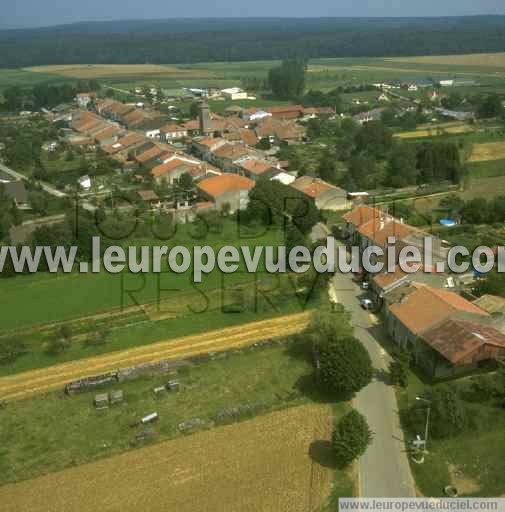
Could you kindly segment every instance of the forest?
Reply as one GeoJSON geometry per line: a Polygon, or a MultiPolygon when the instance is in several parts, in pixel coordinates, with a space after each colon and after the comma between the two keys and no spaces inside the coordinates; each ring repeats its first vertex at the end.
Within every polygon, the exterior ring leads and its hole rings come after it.
{"type": "Polygon", "coordinates": [[[295,19],[291,18],[185,19],[142,21],[90,22],[45,28],[8,30],[0,31],[0,68],[14,68],[40,65],[98,63],[118,64],[137,63],[182,63],[281,59],[294,56],[306,58],[341,57],[369,57],[471,53],[503,51],[505,36],[505,16],[475,16],[469,17],[413,18],[327,18],[295,19]]]}

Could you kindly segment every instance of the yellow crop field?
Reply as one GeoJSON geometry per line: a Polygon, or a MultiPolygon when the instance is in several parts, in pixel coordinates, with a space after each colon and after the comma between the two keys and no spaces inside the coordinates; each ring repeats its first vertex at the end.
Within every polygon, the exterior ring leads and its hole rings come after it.
{"type": "Polygon", "coordinates": [[[474,54],[456,55],[434,56],[403,57],[391,58],[386,60],[399,63],[411,63],[426,64],[471,66],[505,68],[505,53],[491,53],[489,54],[474,54]]]}
{"type": "Polygon", "coordinates": [[[469,159],[469,162],[476,162],[498,160],[505,159],[505,141],[498,142],[475,144],[473,145],[472,152],[469,159]]]}
{"type": "MultiPolygon", "coordinates": [[[[125,65],[119,64],[115,65],[89,64],[87,65],[53,65],[25,68],[25,70],[36,73],[55,74],[70,78],[83,79],[110,78],[116,78],[127,77],[132,78],[152,75],[157,76],[165,76],[169,77],[179,75],[183,76],[195,74],[194,70],[185,69],[181,69],[175,66],[169,66],[149,64],[129,64],[125,65]]],[[[203,73],[199,71],[200,76],[203,73]]]]}
{"type": "Polygon", "coordinates": [[[0,487],[0,500],[2,512],[94,512],[98,511],[147,512],[171,511],[184,512],[284,512],[300,512],[319,510],[330,491],[333,474],[324,462],[328,450],[332,424],[331,407],[324,405],[309,405],[277,412],[250,420],[139,449],[117,456],[24,482],[0,487]]]}
{"type": "Polygon", "coordinates": [[[474,131],[473,127],[467,124],[457,122],[455,123],[446,123],[434,125],[421,126],[416,130],[398,133],[394,135],[403,139],[427,137],[439,136],[445,133],[448,134],[455,134],[468,133],[474,131]]]}

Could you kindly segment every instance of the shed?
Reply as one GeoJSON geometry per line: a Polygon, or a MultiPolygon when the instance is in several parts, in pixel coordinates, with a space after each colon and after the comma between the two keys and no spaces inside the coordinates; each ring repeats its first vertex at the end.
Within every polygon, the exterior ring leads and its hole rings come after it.
{"type": "Polygon", "coordinates": [[[124,398],[124,395],[122,390],[118,390],[114,391],[111,391],[110,394],[110,401],[111,405],[114,404],[123,402],[124,398]]]}
{"type": "Polygon", "coordinates": [[[96,394],[94,400],[95,408],[99,410],[108,408],[109,404],[109,398],[108,394],[104,393],[105,394],[96,394]]]}

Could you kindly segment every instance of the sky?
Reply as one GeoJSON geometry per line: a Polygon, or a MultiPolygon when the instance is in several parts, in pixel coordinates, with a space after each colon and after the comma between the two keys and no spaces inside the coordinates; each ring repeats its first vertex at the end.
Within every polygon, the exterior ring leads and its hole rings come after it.
{"type": "Polygon", "coordinates": [[[501,0],[309,0],[253,0],[192,0],[188,2],[168,0],[17,0],[0,0],[0,28],[11,28],[45,26],[82,21],[138,19],[158,19],[184,17],[334,17],[453,16],[483,14],[505,14],[505,2],[501,0]]]}

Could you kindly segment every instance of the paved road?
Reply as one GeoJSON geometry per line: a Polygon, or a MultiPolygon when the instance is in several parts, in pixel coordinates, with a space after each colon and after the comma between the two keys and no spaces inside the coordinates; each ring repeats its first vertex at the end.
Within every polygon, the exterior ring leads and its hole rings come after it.
{"type": "Polygon", "coordinates": [[[354,406],[366,417],[374,436],[373,442],[359,462],[360,482],[360,497],[414,497],[415,493],[413,480],[405,451],[402,432],[399,422],[397,402],[393,387],[384,382],[384,375],[390,359],[370,330],[374,327],[374,317],[360,307],[357,297],[363,292],[353,283],[350,275],[336,273],[333,282],[337,299],[351,314],[356,336],[364,345],[370,353],[375,371],[375,376],[372,382],[357,395],[354,406]]]}
{"type": "MultiPolygon", "coordinates": [[[[38,183],[44,191],[51,195],[55,197],[62,198],[68,197],[68,194],[67,194],[44,182],[38,181],[38,183]]],[[[0,163],[0,171],[4,172],[17,180],[24,180],[28,181],[29,178],[25,175],[13,170],[6,166],[0,163]]],[[[90,203],[85,201],[80,201],[80,204],[84,209],[92,212],[96,210],[96,207],[90,203]]]]}

